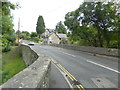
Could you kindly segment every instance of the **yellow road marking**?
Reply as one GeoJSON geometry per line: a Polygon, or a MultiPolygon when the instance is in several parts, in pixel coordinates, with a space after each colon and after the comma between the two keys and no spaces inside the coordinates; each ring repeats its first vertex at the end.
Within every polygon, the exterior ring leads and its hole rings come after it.
{"type": "MultiPolygon", "coordinates": [[[[63,67],[59,64],[56,64],[56,66],[57,66],[65,72],[69,77],[73,82],[74,80],[77,81],[77,79],[72,75],[63,67]]],[[[79,85],[74,85],[81,90],[85,90],[83,86],[81,84],[79,85]]],[[[56,63],[58,63],[56,61],[52,59],[51,61],[55,64],[56,63]]]]}
{"type": "Polygon", "coordinates": [[[60,65],[71,77],[76,81],[77,81],[75,77],[70,74],[67,70],[60,65]]]}
{"type": "Polygon", "coordinates": [[[71,76],[71,74],[60,65],[58,64],[63,71],[67,73],[67,75],[71,76]]]}
{"type": "Polygon", "coordinates": [[[76,85],[77,88],[81,90],[84,90],[78,85],[76,85]]]}
{"type": "Polygon", "coordinates": [[[82,85],[78,85],[83,89],[81,90],[85,90],[83,86],[82,85]]]}
{"type": "Polygon", "coordinates": [[[80,89],[80,88],[77,84],[76,87],[80,89]]]}
{"type": "Polygon", "coordinates": [[[70,75],[66,72],[65,72],[63,68],[61,68],[58,64],[58,67],[62,69],[70,78],[73,82],[74,81],[70,75]]]}

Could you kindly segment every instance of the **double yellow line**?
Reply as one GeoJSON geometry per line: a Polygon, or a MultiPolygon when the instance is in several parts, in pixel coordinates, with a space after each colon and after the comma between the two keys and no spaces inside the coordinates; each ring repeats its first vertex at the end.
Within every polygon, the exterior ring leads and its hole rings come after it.
{"type": "MultiPolygon", "coordinates": [[[[57,62],[56,64],[54,60],[51,61],[59,68],[67,74],[70,79],[74,82],[74,81],[77,82],[79,81],[72,75],[63,67],[59,64],[57,62]]],[[[85,88],[80,84],[78,85],[74,85],[81,90],[85,90],[85,88]]]]}
{"type": "MultiPolygon", "coordinates": [[[[57,64],[58,67],[64,71],[73,82],[76,81],[77,83],[77,79],[72,75],[63,67],[59,64],[57,64]]],[[[85,90],[83,86],[81,84],[79,85],[74,85],[81,90],[85,90]]]]}

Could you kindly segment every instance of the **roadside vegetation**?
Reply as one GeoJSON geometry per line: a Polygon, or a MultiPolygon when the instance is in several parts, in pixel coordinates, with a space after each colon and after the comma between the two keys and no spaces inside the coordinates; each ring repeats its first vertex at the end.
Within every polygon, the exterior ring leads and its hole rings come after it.
{"type": "Polygon", "coordinates": [[[22,58],[22,54],[20,48],[18,47],[13,47],[12,46],[11,51],[4,53],[2,53],[2,72],[1,70],[2,74],[2,83],[6,82],[6,81],[22,70],[26,67],[24,62],[22,58]]]}
{"type": "Polygon", "coordinates": [[[2,29],[0,29],[0,45],[3,47],[0,47],[0,48],[2,52],[0,52],[1,53],[0,56],[1,54],[0,62],[2,65],[0,67],[0,74],[2,77],[2,78],[0,77],[0,84],[4,83],[5,82],[19,72],[25,68],[25,64],[22,58],[21,51],[19,48],[20,47],[16,47],[14,46],[18,44],[15,42],[17,37],[17,36],[14,29],[13,28],[14,24],[13,23],[13,16],[11,16],[11,10],[15,10],[15,9],[20,7],[17,4],[15,5],[10,2],[1,2],[0,0],[0,4],[2,7],[0,9],[0,14],[2,15],[1,17],[2,21],[0,25],[2,25],[2,29]]]}
{"type": "Polygon", "coordinates": [[[45,22],[44,22],[44,19],[43,16],[39,16],[37,21],[36,31],[38,36],[39,36],[40,39],[41,37],[44,38],[44,35],[42,35],[45,32],[45,22]],[[43,37],[42,36],[43,36],[43,37]]]}
{"type": "Polygon", "coordinates": [[[55,31],[58,33],[67,34],[67,30],[61,20],[60,22],[58,22],[55,28],[55,31]]]}
{"type": "MultiPolygon", "coordinates": [[[[20,33],[20,39],[25,40],[32,41],[38,43],[40,41],[42,41],[41,38],[40,39],[36,32],[32,32],[30,33],[27,31],[23,31],[21,32],[20,33]]],[[[17,31],[16,34],[18,33],[17,31]]]]}
{"type": "Polygon", "coordinates": [[[70,37],[68,37],[72,45],[73,44],[84,46],[104,47],[107,48],[120,48],[119,46],[120,42],[119,34],[120,32],[120,22],[119,24],[120,16],[118,14],[118,7],[116,3],[114,2],[101,2],[96,1],[92,2],[85,2],[77,9],[75,11],[69,12],[66,14],[64,24],[66,25],[70,32],[68,35],[70,37]]]}
{"type": "Polygon", "coordinates": [[[2,3],[2,8],[0,10],[2,14],[2,29],[0,29],[1,30],[3,31],[0,31],[2,34],[2,51],[5,52],[10,51],[11,47],[14,43],[16,39],[15,30],[14,32],[13,26],[13,22],[12,24],[13,20],[13,17],[11,16],[11,12],[10,12],[12,8],[13,10],[17,7],[15,5],[9,2],[1,2],[0,0],[1,5],[2,3]]]}

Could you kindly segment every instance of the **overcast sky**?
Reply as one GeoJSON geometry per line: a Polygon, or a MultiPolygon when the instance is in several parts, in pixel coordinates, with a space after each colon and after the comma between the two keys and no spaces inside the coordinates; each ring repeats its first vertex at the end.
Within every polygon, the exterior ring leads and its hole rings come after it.
{"type": "Polygon", "coordinates": [[[15,24],[14,28],[16,32],[18,29],[18,18],[20,17],[21,26],[20,30],[23,31],[35,32],[36,30],[36,26],[37,20],[39,15],[42,15],[43,16],[46,28],[55,29],[56,24],[60,21],[64,21],[65,14],[68,12],[70,12],[76,10],[83,1],[84,0],[8,0],[14,3],[19,2],[19,3],[21,7],[20,9],[15,9],[17,10],[12,11],[12,15],[14,16],[14,26],[15,24]]]}

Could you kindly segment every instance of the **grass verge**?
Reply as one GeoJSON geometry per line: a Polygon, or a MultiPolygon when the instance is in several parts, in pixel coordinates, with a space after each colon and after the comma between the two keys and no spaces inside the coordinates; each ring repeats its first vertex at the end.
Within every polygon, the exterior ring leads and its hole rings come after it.
{"type": "Polygon", "coordinates": [[[21,49],[17,47],[13,47],[15,48],[12,48],[12,50],[8,52],[4,53],[2,53],[2,71],[0,73],[2,73],[2,83],[0,83],[1,84],[5,82],[16,74],[22,70],[26,67],[24,62],[22,58],[21,49]]]}

